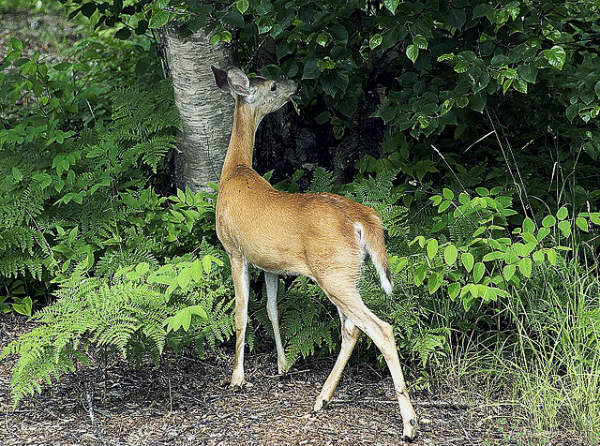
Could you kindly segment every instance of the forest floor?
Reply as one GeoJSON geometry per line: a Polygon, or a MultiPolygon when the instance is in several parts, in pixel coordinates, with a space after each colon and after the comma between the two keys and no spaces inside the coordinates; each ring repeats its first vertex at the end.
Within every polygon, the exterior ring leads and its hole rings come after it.
{"type": "MultiPolygon", "coordinates": [[[[401,419],[394,395],[392,382],[386,370],[378,370],[365,363],[349,364],[329,408],[316,414],[312,413],[313,402],[333,365],[333,358],[315,359],[298,363],[286,377],[276,376],[276,360],[273,354],[247,354],[246,379],[252,384],[240,391],[231,390],[226,384],[232,370],[233,349],[229,346],[200,360],[184,355],[167,354],[158,369],[146,360],[137,368],[115,357],[105,368],[83,369],[77,374],[66,375],[51,386],[45,386],[42,394],[27,399],[13,410],[10,394],[10,370],[17,358],[8,358],[0,362],[0,445],[241,445],[404,445],[401,419]]],[[[420,420],[420,434],[414,445],[583,445],[573,438],[558,438],[556,434],[536,432],[508,406],[482,401],[475,396],[454,390],[441,395],[413,392],[411,396],[420,420]]],[[[29,330],[33,323],[12,315],[2,315],[0,319],[0,349],[19,334],[29,330]]]]}

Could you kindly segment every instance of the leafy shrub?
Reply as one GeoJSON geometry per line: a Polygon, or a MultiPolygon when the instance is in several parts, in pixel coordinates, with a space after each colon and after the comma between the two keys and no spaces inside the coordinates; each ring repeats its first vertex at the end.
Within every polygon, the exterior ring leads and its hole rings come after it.
{"type": "Polygon", "coordinates": [[[184,346],[191,347],[203,353],[207,345],[213,347],[233,334],[233,318],[228,310],[232,288],[226,279],[228,270],[211,268],[212,264],[223,265],[222,255],[204,244],[196,260],[192,256],[176,259],[152,270],[147,262],[119,269],[112,279],[105,279],[75,275],[63,283],[56,294],[57,302],[38,311],[32,318],[40,324],[5,347],[0,355],[0,359],[9,355],[19,355],[18,360],[13,369],[12,382],[12,395],[16,405],[25,395],[41,390],[41,382],[51,383],[52,378],[57,380],[62,372],[74,372],[76,363],[88,365],[98,356],[93,354],[101,346],[104,354],[119,353],[130,361],[148,353],[157,364],[165,346],[180,350],[184,346]]]}

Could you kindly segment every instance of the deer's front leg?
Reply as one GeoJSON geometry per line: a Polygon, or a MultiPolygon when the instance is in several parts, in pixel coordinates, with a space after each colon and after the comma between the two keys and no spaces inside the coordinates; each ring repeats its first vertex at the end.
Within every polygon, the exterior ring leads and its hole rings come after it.
{"type": "Polygon", "coordinates": [[[278,373],[282,374],[286,373],[287,369],[284,350],[281,339],[280,332],[278,315],[277,302],[278,286],[279,278],[277,274],[271,273],[265,271],[265,279],[267,295],[267,313],[272,324],[277,353],[278,373]]]}
{"type": "Polygon", "coordinates": [[[239,253],[229,254],[235,293],[235,312],[236,340],[235,363],[230,385],[232,387],[236,386],[241,387],[244,383],[244,359],[245,337],[248,315],[247,317],[249,294],[249,281],[248,264],[243,254],[239,253]]]}

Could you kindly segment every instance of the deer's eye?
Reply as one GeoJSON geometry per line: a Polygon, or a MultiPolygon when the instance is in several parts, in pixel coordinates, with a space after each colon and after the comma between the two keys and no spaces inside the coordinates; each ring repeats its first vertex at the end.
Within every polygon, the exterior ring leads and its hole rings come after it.
{"type": "Polygon", "coordinates": [[[271,91],[275,91],[276,89],[276,83],[274,83],[276,82],[272,83],[270,90],[271,91]]]}

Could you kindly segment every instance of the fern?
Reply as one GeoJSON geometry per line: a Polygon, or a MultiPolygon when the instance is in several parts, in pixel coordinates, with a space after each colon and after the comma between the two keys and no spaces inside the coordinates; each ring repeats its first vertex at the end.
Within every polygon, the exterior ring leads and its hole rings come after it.
{"type": "MultiPolygon", "coordinates": [[[[326,348],[330,351],[334,350],[338,343],[338,336],[333,334],[339,332],[339,318],[334,308],[318,286],[305,277],[298,277],[291,288],[279,299],[278,306],[280,317],[280,331],[285,350],[286,360],[288,369],[301,357],[305,358],[315,353],[318,349],[326,348]]],[[[266,295],[260,303],[255,317],[273,336],[272,327],[266,311],[266,295]]]]}
{"type": "Polygon", "coordinates": [[[335,179],[335,175],[320,166],[315,168],[310,186],[307,192],[333,192],[335,179]]]}
{"type": "Polygon", "coordinates": [[[375,209],[381,217],[384,225],[390,237],[402,238],[405,239],[408,232],[408,225],[406,224],[408,209],[398,204],[404,195],[394,187],[394,180],[399,172],[392,169],[386,169],[379,172],[376,178],[364,178],[355,181],[348,186],[346,196],[358,202],[375,209]]]}
{"type": "MultiPolygon", "coordinates": [[[[223,285],[224,270],[214,268],[210,274],[202,277],[188,292],[183,289],[167,295],[167,287],[159,283],[147,281],[147,273],[135,274],[131,277],[116,274],[112,279],[90,278],[79,280],[75,276],[64,283],[57,293],[57,301],[37,312],[33,317],[40,325],[5,347],[0,355],[0,359],[9,355],[18,355],[18,361],[13,369],[12,394],[15,404],[25,396],[42,390],[41,383],[59,379],[61,374],[74,371],[77,363],[87,364],[93,357],[93,346],[120,353],[125,358],[136,359],[146,352],[157,364],[166,346],[178,349],[192,341],[196,343],[201,354],[207,347],[214,348],[233,334],[231,287],[223,285]],[[167,332],[165,328],[165,320],[182,308],[191,304],[200,305],[209,316],[207,321],[198,322],[189,333],[167,332]]],[[[171,271],[177,271],[180,265],[189,264],[187,257],[173,260],[171,271]]],[[[202,244],[200,252],[210,252],[217,255],[214,249],[202,244]]],[[[173,280],[178,283],[178,277],[174,275],[173,280]]]]}

